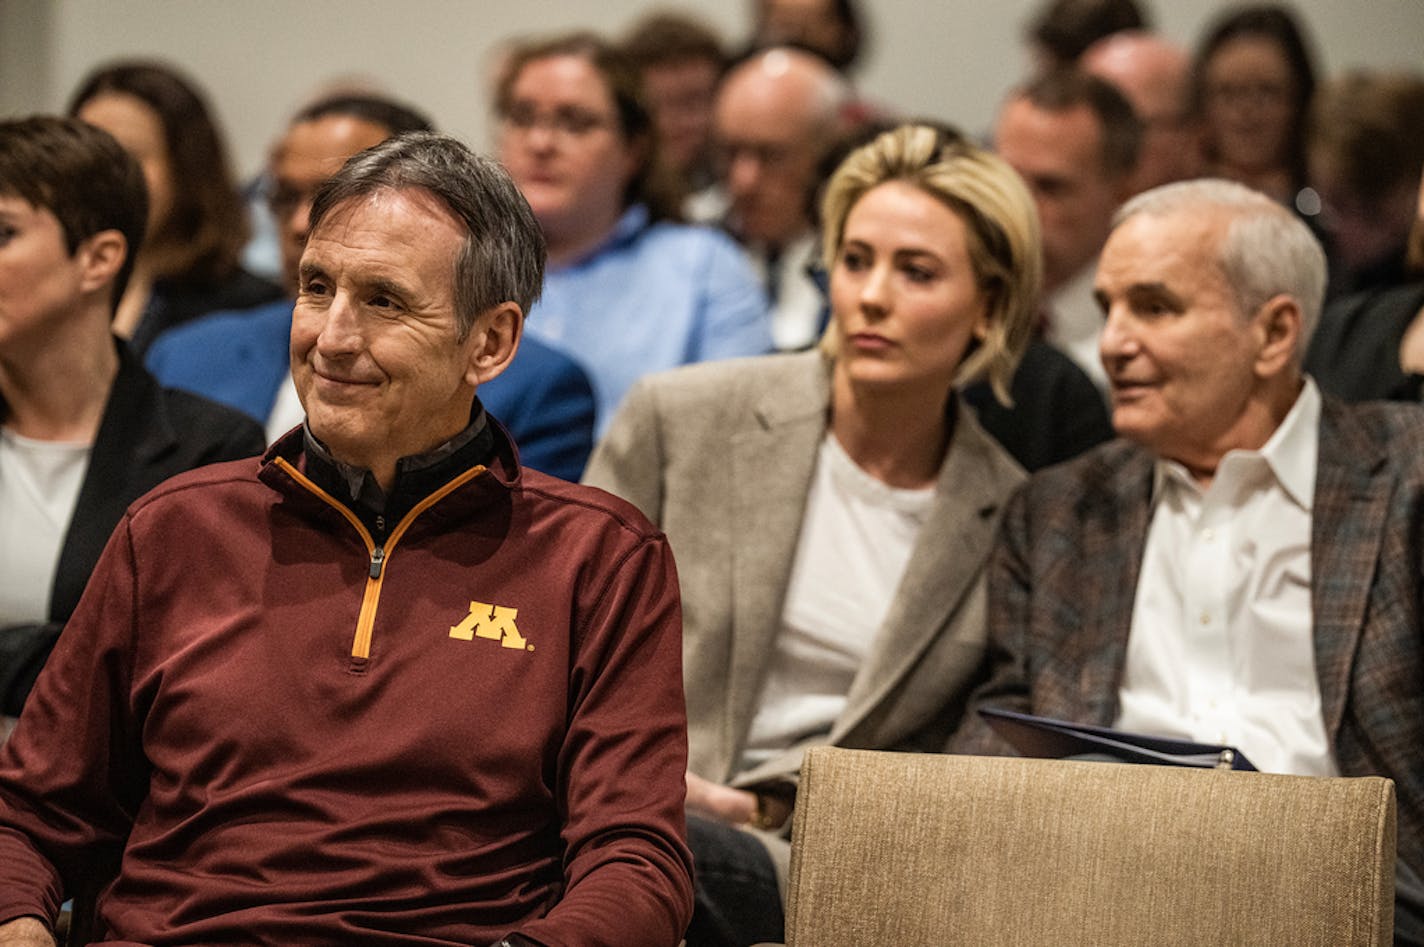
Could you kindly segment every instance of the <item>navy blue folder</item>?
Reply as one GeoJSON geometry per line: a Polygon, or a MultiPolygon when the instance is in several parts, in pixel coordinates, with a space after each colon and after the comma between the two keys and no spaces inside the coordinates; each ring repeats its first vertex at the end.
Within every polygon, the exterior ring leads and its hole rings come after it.
{"type": "Polygon", "coordinates": [[[1124,762],[1256,771],[1256,767],[1237,748],[1151,736],[1109,728],[1078,724],[1060,720],[986,707],[978,710],[994,730],[1024,756],[1057,759],[1085,755],[1106,755],[1124,762]]]}

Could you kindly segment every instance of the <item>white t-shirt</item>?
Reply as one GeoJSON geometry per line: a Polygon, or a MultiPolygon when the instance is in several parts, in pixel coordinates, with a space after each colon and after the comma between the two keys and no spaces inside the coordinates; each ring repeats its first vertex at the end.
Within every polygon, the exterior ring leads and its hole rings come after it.
{"type": "Polygon", "coordinates": [[[91,444],[31,440],[0,427],[0,578],[0,625],[46,621],[61,547],[75,508],[90,457],[91,444]]]}
{"type": "Polygon", "coordinates": [[[901,489],[888,486],[858,467],[829,432],[820,449],[787,592],[780,632],[740,765],[745,772],[806,737],[827,733],[845,707],[847,695],[892,602],[920,530],[935,499],[935,488],[901,489]]]}

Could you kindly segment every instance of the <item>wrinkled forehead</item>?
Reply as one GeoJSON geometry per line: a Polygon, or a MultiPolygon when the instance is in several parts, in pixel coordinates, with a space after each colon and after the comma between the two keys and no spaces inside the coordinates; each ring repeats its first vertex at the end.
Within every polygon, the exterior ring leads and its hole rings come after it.
{"type": "Polygon", "coordinates": [[[1208,203],[1162,210],[1145,210],[1132,214],[1116,224],[1110,233],[1109,244],[1128,245],[1135,247],[1172,246],[1182,251],[1190,251],[1204,260],[1215,260],[1222,239],[1238,212],[1208,203]]]}
{"type": "Polygon", "coordinates": [[[1098,290],[1110,292],[1139,284],[1151,284],[1180,289],[1188,284],[1198,286],[1219,282],[1229,290],[1228,280],[1221,264],[1222,242],[1234,215],[1217,208],[1189,208],[1162,212],[1144,211],[1129,216],[1113,229],[1101,253],[1095,284],[1098,290]]]}
{"type": "Polygon", "coordinates": [[[426,188],[378,185],[341,199],[328,206],[320,220],[314,222],[313,232],[327,226],[345,226],[358,217],[363,224],[421,231],[434,228],[443,229],[449,228],[464,232],[466,228],[463,222],[440,197],[426,188]]]}

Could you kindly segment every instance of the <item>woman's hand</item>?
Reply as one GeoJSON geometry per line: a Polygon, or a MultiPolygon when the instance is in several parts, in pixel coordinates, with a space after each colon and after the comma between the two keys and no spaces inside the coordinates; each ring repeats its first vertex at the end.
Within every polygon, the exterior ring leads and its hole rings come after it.
{"type": "Polygon", "coordinates": [[[689,771],[686,776],[687,789],[686,806],[690,812],[736,825],[744,825],[751,822],[757,811],[757,796],[751,792],[718,784],[705,779],[689,771]]]}

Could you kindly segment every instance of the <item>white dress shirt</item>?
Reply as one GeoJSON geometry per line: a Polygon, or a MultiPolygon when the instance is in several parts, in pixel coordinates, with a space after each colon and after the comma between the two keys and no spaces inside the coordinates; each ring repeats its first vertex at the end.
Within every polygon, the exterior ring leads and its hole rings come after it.
{"type": "Polygon", "coordinates": [[[265,426],[266,439],[269,444],[273,443],[282,435],[305,420],[305,414],[289,370],[280,386],[265,426]]]}
{"type": "Polygon", "coordinates": [[[1311,531],[1321,399],[1314,382],[1308,378],[1293,407],[1261,451],[1230,451],[1221,461],[1208,488],[1203,491],[1181,464],[1159,459],[1155,473],[1152,514],[1135,601],[1116,726],[1126,730],[1236,746],[1262,771],[1331,776],[1338,772],[1324,727],[1314,651],[1311,593],[1311,531]]]}
{"type": "Polygon", "coordinates": [[[819,339],[822,327],[822,316],[828,304],[825,294],[807,272],[807,267],[818,259],[820,247],[816,232],[808,231],[788,243],[777,256],[775,267],[770,264],[771,257],[764,247],[745,248],[749,260],[767,292],[771,307],[771,328],[774,345],[777,351],[799,351],[813,346],[819,339]]]}

